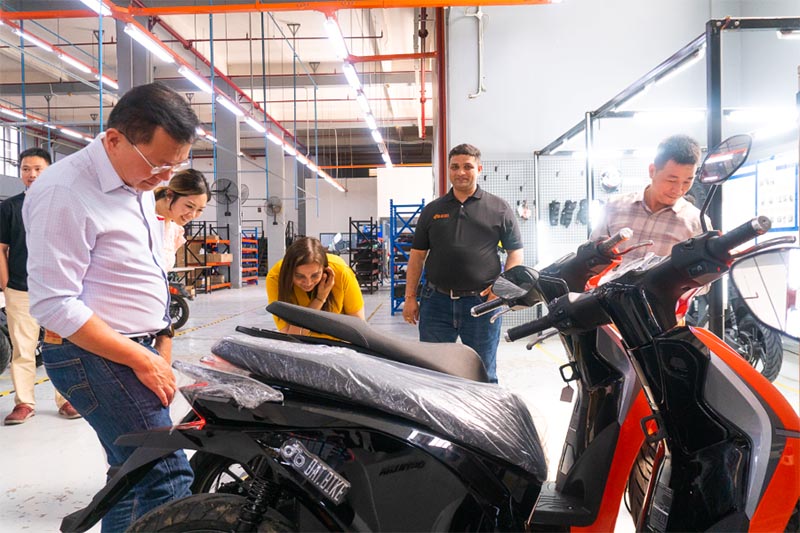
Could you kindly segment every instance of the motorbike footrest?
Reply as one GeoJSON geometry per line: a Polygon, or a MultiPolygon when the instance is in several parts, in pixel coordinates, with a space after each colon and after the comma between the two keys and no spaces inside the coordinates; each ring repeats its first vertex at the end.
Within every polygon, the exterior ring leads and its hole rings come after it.
{"type": "Polygon", "coordinates": [[[541,523],[563,525],[583,526],[593,524],[595,517],[595,512],[586,507],[582,499],[562,494],[556,490],[556,481],[544,482],[530,519],[531,524],[541,523]]]}

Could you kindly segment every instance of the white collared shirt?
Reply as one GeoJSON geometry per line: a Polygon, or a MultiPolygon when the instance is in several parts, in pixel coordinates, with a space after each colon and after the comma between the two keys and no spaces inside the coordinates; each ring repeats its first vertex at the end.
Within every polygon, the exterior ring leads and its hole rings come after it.
{"type": "Polygon", "coordinates": [[[68,338],[84,325],[94,313],[116,331],[128,336],[154,333],[168,326],[168,285],[162,258],[163,234],[156,218],[153,192],[138,192],[124,183],[112,166],[104,147],[101,134],[85,148],[48,167],[31,186],[22,205],[28,251],[28,281],[31,313],[42,326],[68,338]]]}

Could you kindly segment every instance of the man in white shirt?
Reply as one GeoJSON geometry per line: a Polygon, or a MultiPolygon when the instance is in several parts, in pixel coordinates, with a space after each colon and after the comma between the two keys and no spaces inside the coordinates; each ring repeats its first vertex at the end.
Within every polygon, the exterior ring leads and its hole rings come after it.
{"type": "MultiPolygon", "coordinates": [[[[171,425],[168,408],[176,391],[176,380],[170,366],[172,340],[168,310],[168,284],[161,252],[163,238],[156,216],[152,189],[186,166],[199,121],[186,100],[163,84],[155,83],[133,88],[119,99],[108,118],[108,128],[85,148],[48,168],[32,186],[22,209],[27,236],[30,307],[32,314],[46,330],[43,360],[52,382],[96,431],[112,467],[121,465],[133,450],[113,443],[122,434],[171,425]]],[[[123,531],[138,517],[170,499],[188,496],[193,473],[181,450],[162,459],[103,519],[102,531],[123,531]]]]}

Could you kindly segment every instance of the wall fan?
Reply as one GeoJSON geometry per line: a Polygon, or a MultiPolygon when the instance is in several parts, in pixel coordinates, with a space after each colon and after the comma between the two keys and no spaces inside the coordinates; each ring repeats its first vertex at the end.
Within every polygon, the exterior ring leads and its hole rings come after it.
{"type": "Polygon", "coordinates": [[[225,216],[231,216],[229,206],[236,201],[239,195],[238,190],[235,184],[232,180],[225,178],[220,178],[213,182],[210,192],[219,204],[224,204],[226,208],[225,216]]]}
{"type": "Polygon", "coordinates": [[[265,203],[265,207],[267,215],[273,217],[273,225],[278,225],[277,220],[277,216],[282,210],[282,201],[280,197],[276,196],[270,196],[265,203]]]}

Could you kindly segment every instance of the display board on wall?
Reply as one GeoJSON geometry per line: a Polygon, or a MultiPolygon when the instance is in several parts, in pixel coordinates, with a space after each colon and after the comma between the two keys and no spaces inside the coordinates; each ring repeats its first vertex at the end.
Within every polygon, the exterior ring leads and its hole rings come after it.
{"type": "Polygon", "coordinates": [[[760,215],[768,216],[772,221],[771,238],[779,234],[797,235],[799,227],[798,220],[798,167],[797,154],[788,152],[745,165],[723,185],[723,200],[722,204],[723,230],[728,231],[751,218],[760,215]]]}

